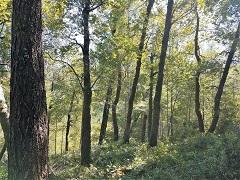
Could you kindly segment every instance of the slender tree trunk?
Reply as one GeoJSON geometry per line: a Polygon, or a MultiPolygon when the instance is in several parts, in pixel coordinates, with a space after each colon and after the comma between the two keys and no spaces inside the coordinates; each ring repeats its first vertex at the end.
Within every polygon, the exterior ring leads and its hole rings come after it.
{"type": "Polygon", "coordinates": [[[57,139],[58,125],[58,119],[56,119],[55,122],[55,128],[54,141],[54,147],[55,157],[57,154],[57,139]]]}
{"type": "Polygon", "coordinates": [[[70,132],[71,122],[71,115],[73,107],[73,104],[75,96],[75,90],[74,90],[72,95],[70,104],[67,118],[66,132],[65,141],[65,151],[68,152],[69,148],[69,144],[68,137],[70,132]]]}
{"type": "Polygon", "coordinates": [[[5,143],[4,141],[4,146],[2,148],[0,155],[0,160],[1,160],[7,148],[7,145],[9,141],[9,116],[7,104],[6,105],[3,89],[0,83],[0,123],[3,131],[4,137],[5,143]]]}
{"type": "Polygon", "coordinates": [[[170,94],[171,92],[170,101],[170,116],[169,121],[168,132],[168,136],[172,135],[173,120],[173,90],[171,86],[170,94]]]}
{"type": "Polygon", "coordinates": [[[140,42],[138,48],[138,55],[136,67],[135,74],[132,86],[131,92],[128,103],[128,108],[126,125],[124,133],[123,141],[124,143],[128,143],[129,142],[130,134],[130,130],[132,118],[133,105],[135,97],[138,81],[140,75],[141,63],[142,55],[144,47],[144,43],[146,36],[147,29],[149,20],[150,13],[154,3],[154,0],[149,0],[148,2],[147,11],[146,18],[145,16],[142,32],[140,42]]]}
{"type": "Polygon", "coordinates": [[[119,138],[119,131],[117,119],[117,115],[116,111],[117,107],[120,97],[122,83],[122,79],[121,66],[118,73],[117,87],[116,91],[116,95],[114,101],[112,105],[112,114],[113,130],[114,134],[113,137],[114,141],[117,141],[119,138]]]}
{"type": "Polygon", "coordinates": [[[64,126],[64,124],[61,129],[61,156],[63,153],[63,149],[64,135],[64,128],[65,130],[64,126]]]}
{"type": "Polygon", "coordinates": [[[44,63],[42,49],[42,20],[41,11],[42,7],[41,0],[13,0],[12,16],[11,61],[10,99],[10,127],[8,153],[8,175],[10,180],[24,179],[39,180],[48,179],[48,127],[47,112],[46,97],[44,77],[44,63]]]}
{"type": "Polygon", "coordinates": [[[151,66],[150,71],[150,73],[149,78],[150,76],[149,82],[150,80],[149,85],[149,96],[148,111],[148,126],[147,124],[148,132],[147,130],[148,134],[148,142],[150,139],[150,135],[152,122],[152,118],[153,104],[153,81],[154,75],[153,64],[154,56],[155,55],[151,54],[150,59],[151,66]]]}
{"type": "Polygon", "coordinates": [[[198,67],[195,79],[195,112],[197,116],[199,127],[199,131],[203,133],[204,133],[205,130],[204,129],[203,114],[202,116],[200,101],[200,73],[200,68],[199,70],[201,64],[200,51],[199,45],[198,42],[199,27],[200,21],[198,13],[197,6],[195,11],[196,13],[197,23],[196,27],[194,43],[195,45],[195,52],[194,50],[196,61],[197,59],[198,67]]]}
{"type": "Polygon", "coordinates": [[[217,92],[215,96],[214,105],[214,113],[211,125],[208,131],[211,133],[213,133],[215,130],[219,119],[220,113],[220,104],[223,91],[226,80],[229,72],[230,66],[233,60],[234,55],[236,51],[237,45],[239,41],[240,27],[240,22],[239,22],[235,36],[234,40],[232,44],[231,49],[228,56],[220,82],[218,87],[217,92]]]}
{"type": "Polygon", "coordinates": [[[147,118],[147,114],[145,111],[143,118],[142,126],[141,135],[141,142],[145,142],[146,130],[147,125],[147,121],[148,117],[147,118]]]}
{"type": "Polygon", "coordinates": [[[102,145],[104,137],[105,137],[106,133],[107,124],[109,115],[109,111],[111,98],[112,93],[112,89],[111,85],[112,86],[111,82],[110,82],[107,92],[105,101],[104,106],[102,120],[100,133],[99,140],[98,144],[101,145],[102,145]]]}
{"type": "Polygon", "coordinates": [[[83,92],[83,104],[82,117],[81,138],[81,164],[87,166],[91,165],[90,164],[91,158],[91,111],[92,91],[91,87],[90,68],[90,62],[89,51],[90,41],[89,26],[89,22],[90,4],[91,4],[90,0],[86,0],[84,3],[84,6],[82,14],[83,18],[84,38],[84,44],[82,49],[83,53],[83,79],[84,83],[83,92]]]}
{"type": "Polygon", "coordinates": [[[164,69],[166,57],[166,54],[168,46],[169,37],[172,24],[172,14],[174,1],[172,0],[168,0],[167,11],[165,23],[164,35],[163,35],[161,51],[160,58],[158,74],[156,87],[154,99],[153,119],[152,125],[150,138],[149,145],[152,147],[157,145],[158,130],[159,126],[160,116],[160,104],[161,100],[162,90],[164,75],[164,69]]]}
{"type": "Polygon", "coordinates": [[[7,148],[7,142],[5,141],[0,153],[0,162],[7,148]]]}

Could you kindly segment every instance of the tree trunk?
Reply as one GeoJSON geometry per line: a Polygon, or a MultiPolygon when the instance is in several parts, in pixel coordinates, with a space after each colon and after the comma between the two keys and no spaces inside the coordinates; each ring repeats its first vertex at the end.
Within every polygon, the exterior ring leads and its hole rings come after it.
{"type": "Polygon", "coordinates": [[[157,145],[158,130],[159,126],[160,116],[160,103],[161,99],[163,82],[164,76],[164,69],[166,56],[168,45],[169,37],[172,24],[172,14],[174,1],[172,0],[168,0],[167,11],[165,23],[164,35],[163,35],[161,51],[160,58],[158,73],[158,75],[156,87],[154,99],[153,119],[152,125],[150,138],[149,145],[152,147],[157,145]]]}
{"type": "Polygon", "coordinates": [[[148,131],[147,131],[148,133],[148,142],[150,139],[150,135],[152,123],[152,119],[153,103],[153,83],[154,75],[153,64],[154,56],[155,55],[151,54],[150,59],[151,66],[150,71],[150,76],[149,74],[150,79],[148,80],[150,80],[149,85],[149,97],[148,112],[148,127],[147,125],[148,131]]]}
{"type": "Polygon", "coordinates": [[[112,114],[113,130],[114,134],[113,137],[114,141],[117,141],[119,137],[119,131],[117,119],[117,115],[116,110],[118,102],[119,102],[121,90],[122,83],[122,79],[121,66],[120,69],[118,73],[118,79],[117,84],[116,95],[114,101],[112,105],[112,114]]]}
{"type": "Polygon", "coordinates": [[[196,6],[196,11],[195,9],[197,21],[195,35],[194,43],[195,45],[195,52],[194,50],[196,61],[197,59],[198,67],[195,79],[195,112],[197,116],[199,127],[199,131],[202,133],[204,133],[205,130],[204,129],[203,114],[202,116],[200,101],[200,73],[200,68],[199,70],[201,64],[200,51],[199,45],[198,42],[199,27],[200,21],[197,8],[196,6]]]}
{"type": "Polygon", "coordinates": [[[57,140],[58,126],[58,120],[56,117],[55,124],[55,128],[54,141],[54,150],[56,156],[57,154],[57,140]]]}
{"type": "Polygon", "coordinates": [[[135,74],[132,86],[131,92],[128,103],[128,108],[126,125],[124,133],[123,142],[125,143],[129,143],[131,125],[132,117],[133,105],[135,97],[138,81],[140,75],[141,63],[142,55],[144,47],[144,43],[145,41],[146,35],[149,19],[150,14],[154,3],[154,0],[149,0],[148,3],[147,9],[147,13],[145,17],[140,41],[138,48],[138,54],[136,67],[135,74]]]}
{"type": "Polygon", "coordinates": [[[65,151],[68,152],[69,148],[69,144],[68,137],[70,132],[71,122],[71,115],[73,107],[73,104],[75,96],[75,90],[74,90],[72,95],[70,104],[68,114],[66,129],[65,144],[65,151]]]}
{"type": "Polygon", "coordinates": [[[9,136],[9,116],[7,104],[6,105],[3,89],[0,83],[0,123],[3,131],[4,137],[5,143],[4,141],[4,146],[2,148],[0,155],[0,160],[1,160],[7,148],[7,145],[9,141],[8,142],[9,136]]]}
{"type": "Polygon", "coordinates": [[[146,130],[147,121],[148,117],[147,118],[147,113],[144,113],[144,115],[142,125],[141,138],[141,142],[145,142],[146,130]]]}
{"type": "Polygon", "coordinates": [[[109,113],[110,104],[112,92],[111,82],[110,82],[107,92],[105,101],[104,106],[102,120],[100,133],[99,140],[98,144],[101,145],[102,145],[104,137],[105,137],[106,132],[107,124],[109,113]]]}
{"type": "Polygon", "coordinates": [[[7,142],[5,141],[1,151],[0,154],[0,162],[7,148],[7,142]]]}
{"type": "Polygon", "coordinates": [[[44,77],[44,63],[42,49],[42,18],[41,11],[42,7],[41,0],[13,0],[12,18],[11,65],[10,96],[10,127],[8,153],[8,175],[10,180],[22,179],[29,179],[33,180],[44,179],[48,179],[48,127],[47,112],[46,97],[44,77]]]}
{"type": "Polygon", "coordinates": [[[84,63],[83,70],[83,82],[84,80],[83,87],[83,102],[82,117],[81,138],[81,164],[87,166],[91,165],[90,164],[91,158],[91,111],[92,91],[91,86],[90,69],[90,65],[89,48],[90,44],[89,23],[90,3],[90,0],[86,0],[84,3],[84,6],[82,14],[83,18],[84,38],[84,44],[82,49],[83,53],[83,65],[84,63]]]}
{"type": "Polygon", "coordinates": [[[228,56],[220,82],[218,87],[217,92],[215,96],[214,105],[214,112],[212,122],[210,127],[208,131],[211,133],[213,133],[215,130],[219,119],[220,111],[220,104],[223,91],[226,80],[229,72],[230,66],[233,60],[234,55],[236,51],[237,45],[239,41],[240,27],[240,22],[239,22],[235,36],[231,49],[228,56]]]}

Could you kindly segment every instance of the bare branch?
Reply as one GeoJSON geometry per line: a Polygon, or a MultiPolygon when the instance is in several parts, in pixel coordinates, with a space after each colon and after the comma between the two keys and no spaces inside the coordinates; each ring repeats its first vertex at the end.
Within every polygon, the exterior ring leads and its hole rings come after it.
{"type": "Polygon", "coordinates": [[[47,54],[51,60],[58,62],[60,62],[69,66],[69,67],[75,75],[82,90],[84,90],[84,88],[80,79],[80,77],[75,70],[72,65],[67,62],[63,61],[64,60],[59,60],[52,58],[50,54],[47,52],[47,54]]]}
{"type": "Polygon", "coordinates": [[[92,89],[96,83],[100,78],[102,75],[102,73],[99,75],[98,76],[93,83],[91,87],[92,89]]]}
{"type": "Polygon", "coordinates": [[[89,12],[93,11],[101,6],[105,3],[107,2],[105,1],[101,1],[100,3],[96,5],[91,7],[89,10],[89,12]]]}

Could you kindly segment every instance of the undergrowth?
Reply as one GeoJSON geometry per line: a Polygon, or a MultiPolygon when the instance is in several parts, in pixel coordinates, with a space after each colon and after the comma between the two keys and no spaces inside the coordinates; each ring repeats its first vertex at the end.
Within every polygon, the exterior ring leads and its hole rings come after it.
{"type": "Polygon", "coordinates": [[[211,179],[219,180],[220,179],[240,179],[240,146],[239,133],[229,133],[224,135],[214,135],[210,134],[206,136],[201,136],[201,135],[189,138],[173,143],[167,139],[161,142],[158,147],[150,148],[145,144],[141,144],[133,140],[129,144],[113,143],[105,144],[101,146],[94,146],[92,154],[92,163],[90,167],[84,167],[80,166],[80,160],[79,153],[71,154],[67,154],[60,156],[53,156],[50,163],[54,174],[51,179],[124,179],[161,179],[165,180],[192,179],[196,180],[211,179]]]}

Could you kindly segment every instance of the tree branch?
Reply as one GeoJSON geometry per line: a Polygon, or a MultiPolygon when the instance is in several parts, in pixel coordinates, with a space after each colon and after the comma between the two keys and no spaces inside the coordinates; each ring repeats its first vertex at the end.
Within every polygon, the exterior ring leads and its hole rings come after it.
{"type": "Polygon", "coordinates": [[[84,88],[81,81],[79,76],[75,70],[72,65],[67,62],[60,60],[55,59],[51,57],[51,56],[47,51],[47,54],[51,60],[58,62],[60,62],[69,66],[69,67],[75,75],[82,90],[84,89],[84,88]]]}

